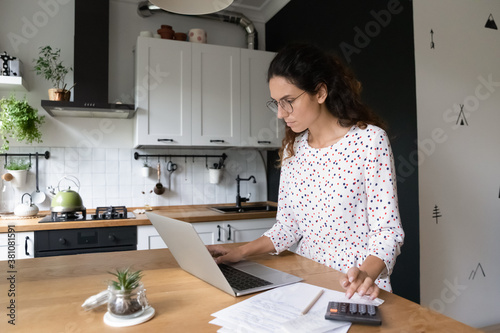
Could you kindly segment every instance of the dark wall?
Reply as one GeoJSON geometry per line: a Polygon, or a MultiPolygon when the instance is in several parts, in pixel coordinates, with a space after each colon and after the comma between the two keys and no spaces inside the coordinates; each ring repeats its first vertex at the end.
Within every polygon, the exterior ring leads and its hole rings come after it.
{"type": "MultiPolygon", "coordinates": [[[[418,163],[415,159],[417,148],[416,100],[413,37],[413,14],[411,1],[351,0],[292,0],[266,24],[266,50],[276,52],[287,43],[296,41],[311,42],[326,49],[333,51],[349,65],[363,85],[363,100],[388,123],[388,134],[391,140],[398,178],[398,191],[401,219],[406,235],[402,253],[398,258],[392,278],[394,293],[413,301],[420,303],[418,173],[418,163]]],[[[270,170],[268,195],[270,200],[276,200],[279,177],[275,170],[270,170]]],[[[276,152],[269,152],[268,157],[274,161],[277,157],[276,152]]]]}

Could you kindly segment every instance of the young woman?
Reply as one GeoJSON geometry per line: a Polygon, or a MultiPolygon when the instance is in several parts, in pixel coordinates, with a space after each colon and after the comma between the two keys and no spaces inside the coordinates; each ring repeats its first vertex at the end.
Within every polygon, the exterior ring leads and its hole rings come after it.
{"type": "Polygon", "coordinates": [[[286,122],[286,133],[280,153],[281,168],[277,220],[276,224],[260,238],[237,248],[230,250],[222,246],[209,246],[210,251],[217,262],[236,262],[250,255],[273,252],[279,253],[297,244],[296,253],[345,273],[340,282],[349,299],[356,291],[361,295],[369,294],[372,299],[378,296],[380,288],[392,292],[389,278],[403,242],[404,234],[399,217],[393,156],[388,138],[378,117],[360,99],[361,85],[347,69],[333,56],[312,45],[290,45],[279,52],[273,60],[268,71],[268,80],[272,100],[266,105],[286,122]]]}

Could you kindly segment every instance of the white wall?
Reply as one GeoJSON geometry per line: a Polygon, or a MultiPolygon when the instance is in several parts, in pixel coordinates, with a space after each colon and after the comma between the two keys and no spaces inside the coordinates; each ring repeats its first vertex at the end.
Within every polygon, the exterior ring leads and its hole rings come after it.
{"type": "MultiPolygon", "coordinates": [[[[90,208],[110,204],[141,205],[142,201],[139,189],[148,189],[155,182],[154,178],[146,180],[137,177],[140,161],[131,160],[133,153],[133,120],[110,120],[113,131],[100,131],[102,119],[74,118],[52,118],[40,107],[40,101],[46,98],[50,84],[32,71],[33,61],[38,55],[39,47],[47,45],[61,49],[63,64],[73,66],[74,0],[0,0],[0,50],[20,59],[24,65],[24,76],[29,85],[29,92],[17,91],[16,95],[21,98],[24,94],[32,106],[37,107],[40,115],[46,115],[46,121],[42,128],[44,143],[29,145],[21,144],[11,141],[11,152],[36,152],[51,151],[51,159],[40,163],[40,187],[56,184],[61,175],[70,174],[78,176],[86,188],[82,189],[85,205],[90,208]],[[106,165],[106,168],[98,168],[94,165],[106,165]],[[115,170],[110,166],[119,166],[115,170]]],[[[132,103],[134,62],[133,51],[137,36],[143,30],[155,31],[163,24],[171,25],[175,31],[186,32],[192,28],[202,28],[207,31],[209,44],[246,47],[245,31],[237,25],[192,17],[163,13],[154,14],[151,18],[141,18],[137,13],[137,0],[111,0],[110,5],[110,24],[109,97],[110,101],[120,100],[132,103]]],[[[226,180],[220,185],[210,185],[205,178],[205,163],[199,164],[197,159],[187,173],[181,172],[184,161],[177,161],[179,168],[175,175],[185,179],[175,192],[155,198],[157,204],[180,204],[233,202],[236,194],[234,178],[238,172],[243,178],[254,173],[259,183],[249,191],[253,193],[252,201],[266,200],[265,172],[259,155],[249,154],[236,150],[230,150],[228,160],[232,165],[232,169],[226,171],[226,180]]],[[[265,24],[254,22],[259,35],[259,47],[264,48],[265,24]]],[[[184,154],[219,154],[223,151],[184,150],[184,154]]],[[[23,190],[31,193],[34,189],[34,176],[23,190]]],[[[0,96],[8,96],[10,91],[0,91],[0,96]]],[[[67,78],[71,85],[73,79],[71,72],[67,78]]],[[[48,200],[41,208],[49,208],[48,200]]]]}
{"type": "Polygon", "coordinates": [[[496,24],[500,26],[500,2],[492,0],[420,0],[413,2],[414,14],[419,149],[421,270],[421,300],[422,304],[472,326],[479,327],[500,323],[500,289],[498,285],[500,270],[500,241],[500,200],[499,196],[500,180],[500,132],[498,128],[500,121],[500,31],[484,28],[490,13],[496,20],[496,24]],[[461,103],[468,125],[457,125],[461,103]],[[439,211],[438,223],[433,216],[433,210],[437,204],[439,211]],[[431,48],[431,28],[433,32],[434,48],[431,48]]]}

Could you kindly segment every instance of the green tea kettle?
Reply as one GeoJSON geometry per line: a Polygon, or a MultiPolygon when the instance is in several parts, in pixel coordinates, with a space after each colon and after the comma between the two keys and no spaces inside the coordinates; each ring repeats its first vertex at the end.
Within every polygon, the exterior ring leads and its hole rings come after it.
{"type": "Polygon", "coordinates": [[[71,186],[68,187],[68,189],[60,190],[60,184],[62,180],[68,180],[72,182],[80,189],[80,184],[77,178],[72,176],[65,176],[59,180],[58,185],[58,192],[54,197],[51,202],[51,212],[65,213],[70,212],[74,212],[86,210],[83,204],[82,198],[77,191],[71,190],[71,186]]]}

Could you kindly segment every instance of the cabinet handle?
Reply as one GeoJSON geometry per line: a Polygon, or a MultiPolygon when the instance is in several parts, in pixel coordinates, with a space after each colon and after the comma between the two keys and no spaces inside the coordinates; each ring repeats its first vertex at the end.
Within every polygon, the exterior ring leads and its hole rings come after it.
{"type": "Polygon", "coordinates": [[[269,141],[257,141],[259,145],[260,144],[270,144],[273,142],[269,141]]]}
{"type": "Polygon", "coordinates": [[[25,254],[26,256],[30,256],[29,252],[28,251],[28,240],[30,239],[29,236],[26,236],[25,239],[25,254]]]}
{"type": "Polygon", "coordinates": [[[230,241],[231,241],[231,227],[228,223],[227,228],[228,226],[228,236],[227,240],[230,241]]]}
{"type": "Polygon", "coordinates": [[[157,139],[158,142],[174,142],[174,140],[172,139],[167,139],[169,138],[165,139],[157,139]]]}
{"type": "Polygon", "coordinates": [[[218,237],[217,241],[220,242],[221,242],[221,226],[219,225],[217,225],[218,231],[218,237]]]}
{"type": "Polygon", "coordinates": [[[212,139],[209,141],[212,143],[224,143],[225,141],[224,140],[212,139]]]}

